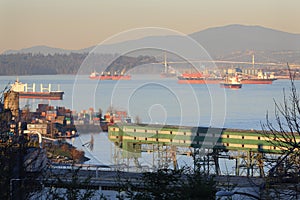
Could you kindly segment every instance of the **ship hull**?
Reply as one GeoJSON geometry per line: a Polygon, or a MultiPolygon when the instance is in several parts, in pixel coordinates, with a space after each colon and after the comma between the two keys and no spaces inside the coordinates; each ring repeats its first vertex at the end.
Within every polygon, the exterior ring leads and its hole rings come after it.
{"type": "Polygon", "coordinates": [[[40,99],[57,100],[62,100],[63,98],[63,96],[64,92],[18,92],[19,94],[19,98],[36,99],[40,99]]]}
{"type": "Polygon", "coordinates": [[[176,77],[178,78],[178,83],[181,84],[219,84],[225,80],[221,77],[214,77],[204,76],[200,73],[185,73],[180,76],[176,77]]]}
{"type": "Polygon", "coordinates": [[[105,75],[103,75],[98,76],[90,76],[89,78],[93,80],[131,80],[131,76],[129,75],[111,75],[113,76],[105,75]]]}
{"type": "Polygon", "coordinates": [[[278,79],[242,79],[241,82],[243,84],[272,84],[273,82],[274,81],[278,79]]]}
{"type": "Polygon", "coordinates": [[[178,82],[180,84],[219,84],[224,80],[218,79],[179,79],[178,82]]]}
{"type": "Polygon", "coordinates": [[[237,82],[237,84],[229,83],[220,83],[220,87],[223,88],[236,89],[238,89],[242,88],[242,84],[238,84],[237,82]]]}

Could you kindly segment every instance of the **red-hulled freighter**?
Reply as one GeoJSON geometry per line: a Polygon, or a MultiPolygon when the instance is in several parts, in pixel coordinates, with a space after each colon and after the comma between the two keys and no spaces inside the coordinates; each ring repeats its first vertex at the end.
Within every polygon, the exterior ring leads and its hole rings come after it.
{"type": "Polygon", "coordinates": [[[270,75],[265,74],[261,71],[259,71],[257,75],[257,77],[250,76],[248,75],[244,75],[241,79],[241,83],[244,84],[272,84],[273,82],[273,81],[277,80],[272,74],[270,75]]]}

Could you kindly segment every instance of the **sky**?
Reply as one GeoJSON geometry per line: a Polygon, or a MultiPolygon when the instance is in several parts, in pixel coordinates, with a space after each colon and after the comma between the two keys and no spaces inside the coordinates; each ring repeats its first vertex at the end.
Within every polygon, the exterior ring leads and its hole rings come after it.
{"type": "Polygon", "coordinates": [[[294,33],[300,33],[300,0],[22,0],[0,0],[0,53],[10,49],[15,50],[40,45],[44,45],[52,47],[76,50],[92,46],[100,43],[110,37],[121,32],[136,28],[149,27],[158,27],[167,28],[187,34],[203,30],[207,28],[227,25],[231,24],[258,25],[283,31],[294,33]]]}

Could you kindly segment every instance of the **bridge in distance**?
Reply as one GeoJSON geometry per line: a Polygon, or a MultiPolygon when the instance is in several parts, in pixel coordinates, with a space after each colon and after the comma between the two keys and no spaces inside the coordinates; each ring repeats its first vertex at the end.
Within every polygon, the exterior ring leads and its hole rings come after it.
{"type": "MultiPolygon", "coordinates": [[[[193,63],[207,63],[224,64],[242,64],[256,66],[254,65],[265,66],[271,66],[286,67],[287,65],[287,63],[283,63],[265,62],[258,62],[252,63],[254,62],[241,61],[237,61],[219,60],[189,60],[187,61],[168,61],[168,64],[176,64],[193,63]]],[[[294,67],[300,67],[300,64],[294,63],[289,63],[289,66],[293,68],[294,67]]],[[[150,63],[153,64],[159,64],[157,63],[150,63]]]]}

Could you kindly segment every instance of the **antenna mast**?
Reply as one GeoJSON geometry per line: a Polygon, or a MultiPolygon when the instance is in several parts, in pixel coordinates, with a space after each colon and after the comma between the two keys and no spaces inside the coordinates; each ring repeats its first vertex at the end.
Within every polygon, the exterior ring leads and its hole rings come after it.
{"type": "Polygon", "coordinates": [[[164,52],[164,63],[165,69],[165,73],[168,73],[168,68],[167,59],[166,52],[164,52]]]}
{"type": "Polygon", "coordinates": [[[254,69],[255,60],[254,53],[252,55],[252,68],[254,69]]]}

